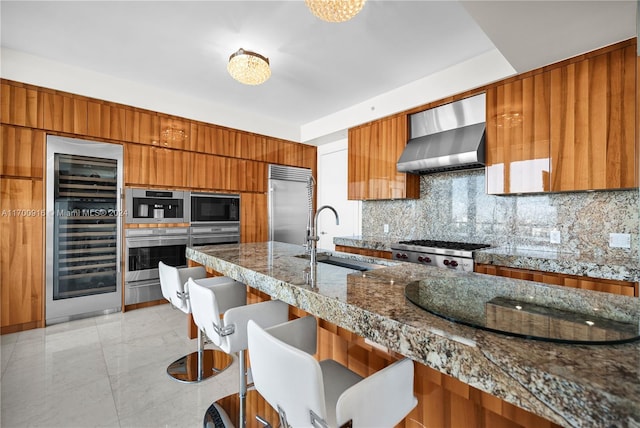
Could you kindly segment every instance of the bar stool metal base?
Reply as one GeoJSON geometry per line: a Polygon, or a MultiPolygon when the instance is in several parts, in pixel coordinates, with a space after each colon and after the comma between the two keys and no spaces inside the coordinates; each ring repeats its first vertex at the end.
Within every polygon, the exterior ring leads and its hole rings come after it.
{"type": "Polygon", "coordinates": [[[220,373],[230,366],[233,361],[233,357],[225,352],[217,350],[206,349],[206,350],[194,352],[178,359],[168,366],[167,370],[167,374],[175,380],[185,383],[197,383],[220,373]],[[202,351],[201,359],[197,358],[202,351]]]}
{"type": "Polygon", "coordinates": [[[216,403],[213,403],[207,410],[204,417],[203,424],[203,428],[225,428],[234,427],[232,422],[222,407],[216,403]]]}

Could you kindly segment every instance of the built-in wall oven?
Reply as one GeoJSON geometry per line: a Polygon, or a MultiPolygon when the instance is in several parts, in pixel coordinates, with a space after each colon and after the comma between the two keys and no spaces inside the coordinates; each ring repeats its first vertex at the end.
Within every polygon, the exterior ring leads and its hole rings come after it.
{"type": "Polygon", "coordinates": [[[148,224],[171,223],[188,223],[190,218],[189,213],[189,191],[130,188],[126,188],[126,202],[127,210],[126,219],[127,223],[148,224]]]}
{"type": "Polygon", "coordinates": [[[190,204],[191,212],[190,245],[194,246],[209,245],[215,245],[240,242],[240,194],[197,193],[192,191],[190,204]]]}
{"type": "Polygon", "coordinates": [[[186,248],[189,243],[189,227],[164,227],[162,228],[147,228],[129,229],[125,230],[126,245],[125,268],[125,305],[135,304],[150,301],[163,299],[159,281],[158,264],[161,261],[169,265],[177,267],[187,267],[186,255],[186,248]]]}

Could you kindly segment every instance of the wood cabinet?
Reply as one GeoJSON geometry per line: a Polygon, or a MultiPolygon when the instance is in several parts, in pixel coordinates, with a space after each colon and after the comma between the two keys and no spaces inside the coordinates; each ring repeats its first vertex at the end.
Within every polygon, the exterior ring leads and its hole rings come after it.
{"type": "Polygon", "coordinates": [[[137,144],[127,144],[125,147],[125,162],[124,180],[126,185],[139,185],[165,187],[187,187],[189,181],[188,174],[191,168],[189,152],[137,144]]]}
{"type": "Polygon", "coordinates": [[[0,128],[0,175],[5,176],[31,178],[43,178],[44,161],[44,147],[46,136],[44,131],[27,128],[2,125],[0,128]]]}
{"type": "Polygon", "coordinates": [[[492,87],[487,90],[486,163],[486,186],[488,194],[502,194],[550,191],[550,100],[551,78],[550,73],[545,72],[492,87]]]}
{"type": "Polygon", "coordinates": [[[37,90],[33,88],[29,88],[22,85],[11,85],[3,82],[0,86],[0,91],[2,95],[0,98],[0,119],[2,123],[35,128],[42,127],[43,115],[42,105],[39,101],[39,94],[37,90]]]}
{"type": "Polygon", "coordinates": [[[39,179],[7,178],[3,177],[0,181],[0,234],[1,238],[0,243],[0,284],[1,330],[2,334],[43,326],[44,243],[43,182],[39,179]]]}
{"type": "Polygon", "coordinates": [[[101,139],[124,140],[126,132],[126,110],[120,107],[103,102],[93,101],[88,101],[87,106],[88,112],[87,135],[101,139]]]}
{"type": "Polygon", "coordinates": [[[388,259],[392,259],[392,252],[383,250],[376,250],[354,247],[348,246],[336,245],[335,248],[336,251],[349,253],[372,257],[388,259]]]}
{"type": "Polygon", "coordinates": [[[635,46],[627,46],[551,70],[551,131],[552,191],[613,189],[634,187],[638,185],[635,175],[635,164],[637,156],[635,152],[636,54],[635,46]]]}
{"type": "Polygon", "coordinates": [[[595,52],[513,78],[487,88],[486,175],[488,194],[501,194],[621,189],[637,187],[636,96],[636,42],[627,41],[595,52]]]}
{"type": "Polygon", "coordinates": [[[268,231],[267,216],[268,202],[266,193],[241,193],[241,205],[240,209],[241,217],[241,243],[256,242],[263,242],[268,240],[268,231]]]}
{"type": "Polygon", "coordinates": [[[246,192],[266,192],[267,184],[267,164],[262,162],[233,158],[209,155],[197,153],[191,153],[191,167],[189,173],[188,187],[195,189],[212,190],[224,190],[246,192]]]}
{"type": "Polygon", "coordinates": [[[476,264],[474,268],[475,272],[505,277],[565,286],[623,295],[638,297],[638,283],[625,281],[592,278],[581,276],[514,268],[484,264],[476,264]]]}
{"type": "Polygon", "coordinates": [[[359,200],[419,198],[419,176],[414,174],[398,173],[396,164],[407,142],[407,114],[396,115],[350,129],[348,133],[348,200],[359,200]]]}
{"type": "Polygon", "coordinates": [[[43,129],[84,136],[88,135],[88,104],[87,100],[79,97],[74,97],[51,92],[41,92],[43,111],[43,129]]]}

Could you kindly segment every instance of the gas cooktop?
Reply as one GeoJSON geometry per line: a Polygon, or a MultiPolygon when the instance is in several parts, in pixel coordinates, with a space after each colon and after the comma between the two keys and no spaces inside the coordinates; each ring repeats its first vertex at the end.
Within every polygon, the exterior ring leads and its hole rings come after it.
{"type": "Polygon", "coordinates": [[[453,242],[449,241],[427,240],[409,240],[407,241],[399,241],[398,244],[402,245],[406,245],[416,247],[437,248],[466,251],[473,251],[484,248],[490,247],[490,245],[484,244],[469,243],[453,242]]]}

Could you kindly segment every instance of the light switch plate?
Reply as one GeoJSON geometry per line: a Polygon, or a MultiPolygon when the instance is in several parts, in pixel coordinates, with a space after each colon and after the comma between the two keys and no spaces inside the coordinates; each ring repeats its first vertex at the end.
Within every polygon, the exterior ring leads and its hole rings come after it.
{"type": "Polygon", "coordinates": [[[551,232],[550,230],[550,243],[556,244],[560,244],[561,240],[561,236],[560,231],[556,230],[552,230],[551,232]]]}
{"type": "Polygon", "coordinates": [[[384,224],[383,227],[384,233],[389,233],[389,226],[388,224],[384,224]]]}
{"type": "Polygon", "coordinates": [[[624,233],[609,233],[609,247],[614,248],[624,248],[629,249],[631,244],[630,238],[630,234],[624,233]]]}

